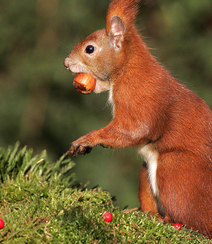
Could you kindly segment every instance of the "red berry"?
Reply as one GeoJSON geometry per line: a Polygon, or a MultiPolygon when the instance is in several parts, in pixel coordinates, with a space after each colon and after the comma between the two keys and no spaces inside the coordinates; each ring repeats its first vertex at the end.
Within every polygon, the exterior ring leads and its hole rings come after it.
{"type": "Polygon", "coordinates": [[[113,217],[111,213],[109,212],[107,212],[103,214],[103,216],[106,222],[111,222],[113,217]]]}
{"type": "Polygon", "coordinates": [[[181,224],[180,223],[176,223],[173,225],[176,229],[181,230],[181,224]]]}
{"type": "Polygon", "coordinates": [[[0,220],[0,228],[1,230],[4,226],[4,222],[1,218],[0,220]]]}

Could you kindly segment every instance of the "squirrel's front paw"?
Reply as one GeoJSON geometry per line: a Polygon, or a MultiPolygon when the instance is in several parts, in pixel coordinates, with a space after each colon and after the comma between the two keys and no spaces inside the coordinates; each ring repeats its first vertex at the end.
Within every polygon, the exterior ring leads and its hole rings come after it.
{"type": "Polygon", "coordinates": [[[72,143],[72,145],[68,151],[67,150],[66,155],[70,155],[75,156],[79,154],[83,154],[83,155],[87,154],[91,152],[92,148],[91,146],[85,146],[78,144],[72,143]]]}

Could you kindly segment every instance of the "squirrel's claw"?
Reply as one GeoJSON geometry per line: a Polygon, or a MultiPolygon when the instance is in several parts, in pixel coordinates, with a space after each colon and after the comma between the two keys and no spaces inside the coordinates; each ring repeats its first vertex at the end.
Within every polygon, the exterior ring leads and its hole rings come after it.
{"type": "Polygon", "coordinates": [[[70,155],[75,156],[79,154],[84,155],[90,153],[92,149],[93,148],[89,146],[75,145],[72,143],[72,145],[68,151],[67,151],[65,155],[70,155]]]}

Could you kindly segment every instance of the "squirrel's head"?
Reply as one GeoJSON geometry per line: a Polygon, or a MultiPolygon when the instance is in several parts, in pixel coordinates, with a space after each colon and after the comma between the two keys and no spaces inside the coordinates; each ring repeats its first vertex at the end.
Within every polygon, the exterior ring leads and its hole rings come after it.
{"type": "MultiPolygon", "coordinates": [[[[122,68],[125,61],[126,63],[126,46],[129,45],[129,41],[130,33],[133,29],[132,22],[132,17],[126,16],[126,12],[119,9],[121,5],[116,3],[119,1],[112,1],[109,7],[107,16],[106,29],[99,30],[90,35],[86,38],[77,44],[69,55],[65,60],[64,64],[67,69],[74,73],[88,73],[92,75],[96,80],[96,87],[94,92],[99,93],[110,89],[110,86],[114,79],[114,77],[122,68]]],[[[133,19],[136,17],[131,14],[133,19]]],[[[129,6],[124,6],[126,11],[126,7],[131,7],[129,6]]]]}

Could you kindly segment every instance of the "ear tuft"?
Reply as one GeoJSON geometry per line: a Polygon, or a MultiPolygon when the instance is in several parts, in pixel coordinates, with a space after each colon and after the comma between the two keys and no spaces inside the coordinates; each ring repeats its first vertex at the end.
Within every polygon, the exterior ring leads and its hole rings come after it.
{"type": "Polygon", "coordinates": [[[139,4],[140,0],[112,0],[108,8],[106,20],[106,32],[108,35],[111,29],[111,22],[115,16],[115,18],[119,17],[119,19],[123,22],[126,29],[126,34],[128,34],[131,30],[135,29],[135,19],[139,8],[139,4]]]}
{"type": "Polygon", "coordinates": [[[116,50],[121,48],[122,44],[122,43],[124,40],[124,35],[126,31],[126,28],[124,23],[120,17],[116,15],[112,17],[110,23],[111,28],[109,32],[109,34],[112,38],[113,45],[116,50]]]}

